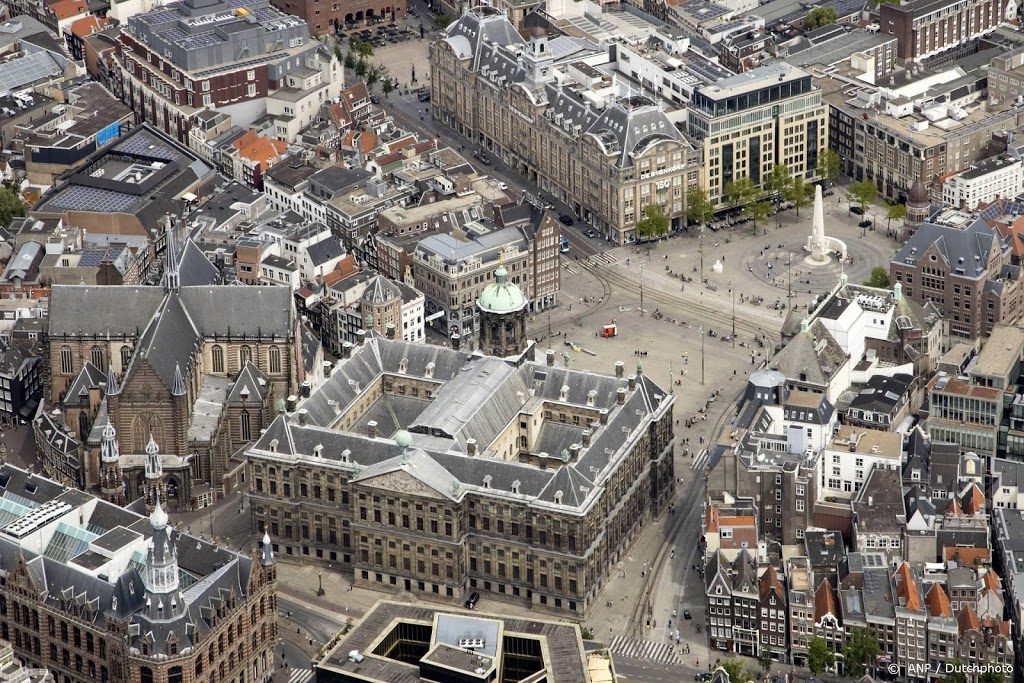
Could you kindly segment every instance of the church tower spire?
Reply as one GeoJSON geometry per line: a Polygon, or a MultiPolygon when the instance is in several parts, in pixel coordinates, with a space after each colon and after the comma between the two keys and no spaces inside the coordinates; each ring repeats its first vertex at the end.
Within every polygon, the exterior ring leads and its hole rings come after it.
{"type": "Polygon", "coordinates": [[[150,620],[170,620],[180,615],[185,607],[180,591],[180,574],[177,560],[176,543],[168,526],[168,516],[161,505],[158,493],[150,519],[153,534],[147,554],[146,570],[143,581],[147,592],[146,599],[146,607],[150,620]]]}
{"type": "Polygon", "coordinates": [[[109,420],[102,431],[100,475],[101,494],[104,499],[115,505],[122,506],[126,504],[125,495],[123,473],[120,466],[120,451],[114,426],[109,420]]]}
{"type": "Polygon", "coordinates": [[[167,218],[166,228],[165,271],[165,290],[169,292],[175,292],[178,290],[180,283],[174,235],[177,221],[177,217],[169,215],[167,218]]]}
{"type": "Polygon", "coordinates": [[[145,480],[147,509],[154,513],[159,506],[159,500],[163,497],[164,491],[163,470],[159,452],[159,448],[151,434],[146,449],[145,480]]]}

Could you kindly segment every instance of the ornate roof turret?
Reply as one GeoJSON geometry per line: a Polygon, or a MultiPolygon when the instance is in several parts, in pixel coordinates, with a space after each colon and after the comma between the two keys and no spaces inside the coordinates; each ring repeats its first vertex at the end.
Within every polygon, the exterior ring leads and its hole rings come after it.
{"type": "Polygon", "coordinates": [[[180,363],[176,363],[172,391],[172,395],[177,396],[182,396],[186,394],[184,379],[180,367],[180,363]]]}
{"type": "Polygon", "coordinates": [[[260,565],[264,566],[274,565],[275,561],[271,541],[269,534],[266,530],[261,541],[260,565]]]}
{"type": "Polygon", "coordinates": [[[165,274],[164,282],[166,291],[171,292],[178,291],[180,282],[174,236],[174,231],[176,222],[176,217],[168,215],[166,227],[165,274]]]}
{"type": "Polygon", "coordinates": [[[501,263],[494,273],[495,281],[484,288],[481,293],[477,304],[481,310],[494,313],[509,313],[521,310],[527,306],[528,302],[522,291],[515,283],[509,282],[507,269],[501,263]]]}
{"type": "Polygon", "coordinates": [[[109,418],[107,423],[104,427],[102,432],[101,453],[101,462],[111,464],[119,462],[119,446],[116,440],[116,432],[109,418]]]}
{"type": "Polygon", "coordinates": [[[163,477],[162,464],[159,455],[159,448],[154,439],[151,432],[149,441],[146,447],[146,453],[147,455],[145,469],[145,477],[148,479],[159,479],[163,477]]]}
{"type": "Polygon", "coordinates": [[[116,395],[120,394],[121,389],[112,365],[111,363],[108,367],[107,383],[105,391],[107,395],[116,395]]]}

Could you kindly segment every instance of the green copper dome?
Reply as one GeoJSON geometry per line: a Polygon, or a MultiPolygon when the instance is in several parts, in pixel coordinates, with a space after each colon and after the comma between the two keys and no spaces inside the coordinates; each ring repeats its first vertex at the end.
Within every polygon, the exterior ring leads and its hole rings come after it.
{"type": "Polygon", "coordinates": [[[508,281],[508,272],[504,266],[500,265],[495,272],[495,281],[484,288],[478,301],[479,308],[484,311],[494,313],[509,313],[521,310],[527,306],[527,299],[517,285],[508,281]]]}

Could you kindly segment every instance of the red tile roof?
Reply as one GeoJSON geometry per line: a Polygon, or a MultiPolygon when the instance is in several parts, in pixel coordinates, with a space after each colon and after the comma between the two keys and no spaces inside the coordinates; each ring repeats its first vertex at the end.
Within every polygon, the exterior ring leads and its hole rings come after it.
{"type": "Polygon", "coordinates": [[[969,605],[962,609],[957,619],[960,633],[962,634],[969,630],[981,631],[980,621],[975,611],[969,605]]]}
{"type": "Polygon", "coordinates": [[[821,621],[822,617],[828,614],[838,616],[834,591],[831,585],[827,580],[823,580],[819,586],[815,593],[815,605],[814,620],[816,623],[821,621]]]}
{"type": "Polygon", "coordinates": [[[928,608],[928,614],[932,617],[952,617],[952,612],[950,602],[945,592],[939,583],[935,583],[926,595],[926,601],[928,608]]]}
{"type": "Polygon", "coordinates": [[[84,0],[60,0],[48,6],[58,22],[81,14],[87,14],[89,10],[84,0]]]}
{"type": "Polygon", "coordinates": [[[983,493],[976,483],[972,483],[962,497],[962,508],[965,513],[972,515],[978,514],[985,511],[985,498],[983,493]]]}
{"type": "Polygon", "coordinates": [[[107,18],[90,15],[76,20],[70,26],[71,33],[77,37],[84,38],[92,34],[102,30],[110,23],[107,18]]]}
{"type": "Polygon", "coordinates": [[[893,575],[896,580],[896,588],[897,596],[902,599],[904,607],[909,610],[917,611],[922,609],[918,586],[914,578],[908,563],[903,562],[893,575]]]}

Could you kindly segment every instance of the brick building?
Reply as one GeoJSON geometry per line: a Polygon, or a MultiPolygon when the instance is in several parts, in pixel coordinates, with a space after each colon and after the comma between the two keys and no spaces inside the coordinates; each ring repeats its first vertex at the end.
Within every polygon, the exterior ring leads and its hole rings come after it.
{"type": "Polygon", "coordinates": [[[15,656],[29,667],[50,669],[54,680],[66,683],[196,683],[202,680],[267,682],[275,672],[273,649],[277,641],[276,566],[268,538],[249,557],[169,528],[167,515],[158,504],[147,520],[135,505],[117,506],[8,465],[0,466],[0,499],[7,522],[0,534],[0,555],[6,577],[0,588],[0,637],[13,643],[15,656]]]}
{"type": "Polygon", "coordinates": [[[913,0],[897,4],[884,3],[878,6],[880,32],[895,35],[897,39],[897,58],[907,62],[919,62],[947,51],[962,47],[994,30],[1003,23],[1016,18],[1018,5],[1015,1],[1001,2],[997,0],[913,0]]]}
{"type": "Polygon", "coordinates": [[[341,28],[348,28],[356,24],[370,24],[382,21],[394,21],[405,16],[407,9],[406,0],[346,0],[342,2],[322,3],[318,0],[273,0],[273,5],[285,13],[301,17],[308,25],[310,35],[317,36],[328,34],[341,28]]]}

